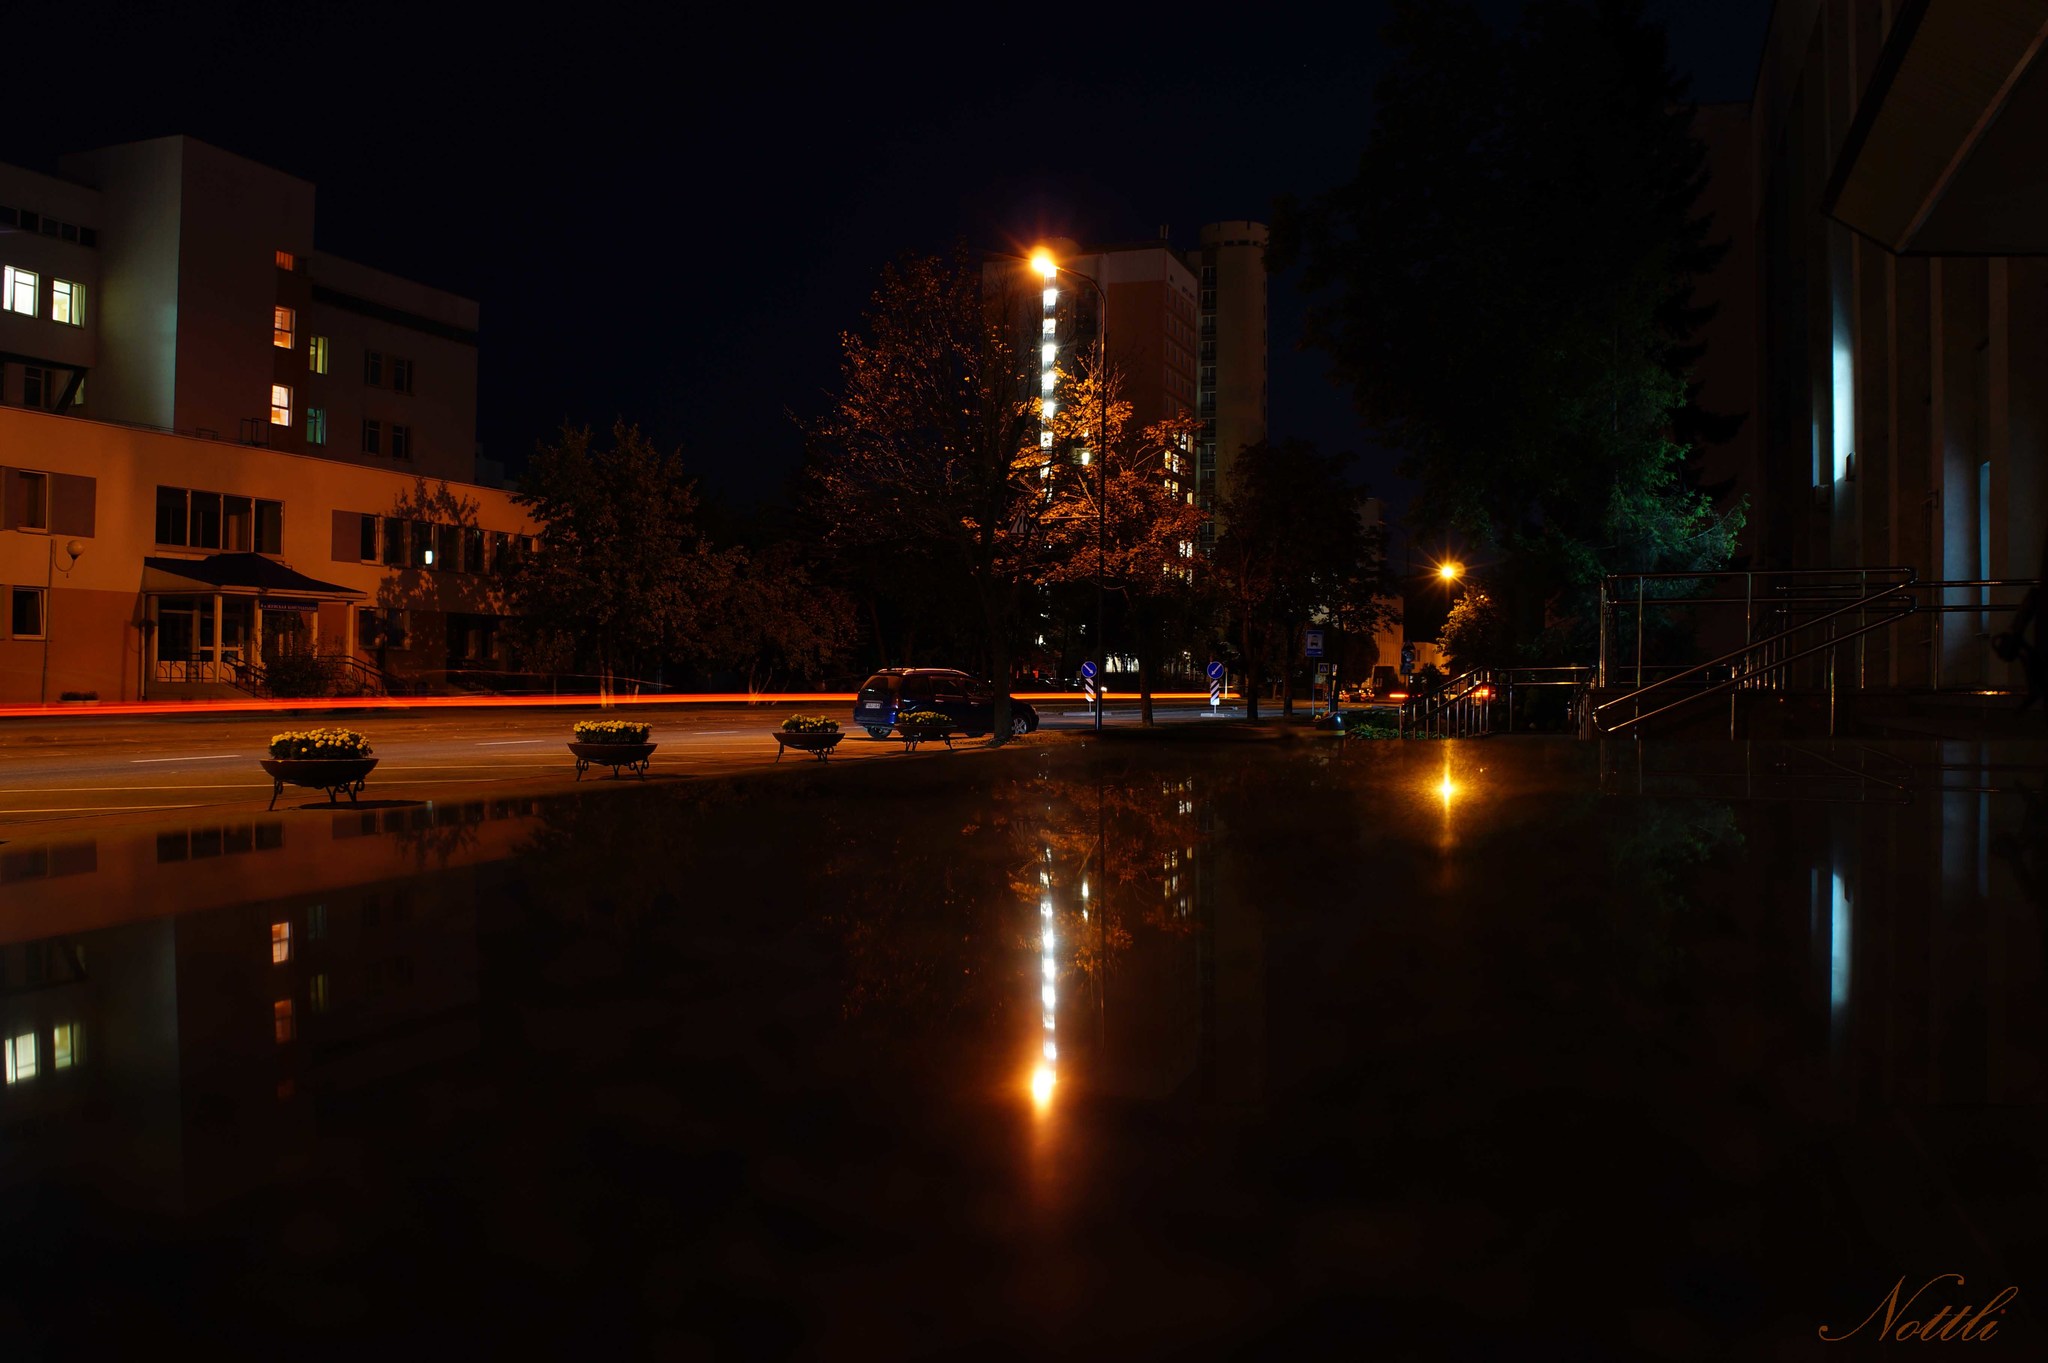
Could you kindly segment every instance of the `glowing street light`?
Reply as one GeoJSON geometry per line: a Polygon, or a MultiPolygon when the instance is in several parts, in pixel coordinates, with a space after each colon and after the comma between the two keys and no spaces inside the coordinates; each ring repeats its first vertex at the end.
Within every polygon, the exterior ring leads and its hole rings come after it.
{"type": "Polygon", "coordinates": [[[1462,565],[1454,561],[1448,561],[1438,566],[1438,577],[1447,582],[1454,581],[1462,575],[1462,565]]]}

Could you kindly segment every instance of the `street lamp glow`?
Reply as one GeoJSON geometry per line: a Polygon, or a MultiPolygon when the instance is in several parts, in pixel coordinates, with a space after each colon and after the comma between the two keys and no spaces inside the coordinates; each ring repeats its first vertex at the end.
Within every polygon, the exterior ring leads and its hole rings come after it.
{"type": "Polygon", "coordinates": [[[1048,253],[1041,251],[1034,254],[1031,260],[1032,267],[1040,271],[1045,278],[1050,281],[1056,277],[1058,269],[1057,263],[1048,253]]]}
{"type": "Polygon", "coordinates": [[[1438,576],[1446,582],[1455,580],[1462,574],[1462,565],[1454,561],[1450,561],[1440,565],[1438,569],[1438,576]]]}

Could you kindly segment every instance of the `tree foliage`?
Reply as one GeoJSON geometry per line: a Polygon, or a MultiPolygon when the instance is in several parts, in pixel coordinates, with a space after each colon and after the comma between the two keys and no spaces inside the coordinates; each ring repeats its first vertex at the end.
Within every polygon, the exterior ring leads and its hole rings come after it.
{"type": "Polygon", "coordinates": [[[509,587],[530,655],[592,667],[606,678],[620,671],[642,676],[665,663],[702,658],[714,611],[729,592],[736,566],[732,553],[715,549],[697,530],[698,493],[677,452],[660,452],[635,426],[620,421],[605,444],[588,428],[566,427],[556,442],[539,447],[514,498],[544,527],[539,547],[514,570],[509,587]]]}
{"type": "Polygon", "coordinates": [[[1466,3],[1401,4],[1388,32],[1400,56],[1378,89],[1377,121],[1352,181],[1303,206],[1283,205],[1276,228],[1276,265],[1300,261],[1312,296],[1307,340],[1325,351],[1368,422],[1406,455],[1405,471],[1421,482],[1414,516],[1424,527],[1461,531],[1494,552],[1519,638],[1572,609],[1566,598],[1607,571],[1721,567],[1731,555],[1743,512],[1717,513],[1691,476],[1691,437],[1733,430],[1695,407],[1688,372],[1704,312],[1692,303],[1693,283],[1720,255],[1697,207],[1707,168],[1683,85],[1667,65],[1662,28],[1645,21],[1637,0],[1537,0],[1515,34],[1498,34],[1466,3]]]}
{"type": "Polygon", "coordinates": [[[1358,634],[1371,634],[1388,618],[1381,535],[1361,517],[1366,491],[1347,477],[1342,460],[1324,455],[1304,441],[1282,441],[1248,445],[1233,462],[1218,510],[1224,526],[1211,564],[1247,676],[1248,712],[1256,718],[1260,674],[1270,665],[1288,666],[1301,630],[1316,622],[1358,634]]]}

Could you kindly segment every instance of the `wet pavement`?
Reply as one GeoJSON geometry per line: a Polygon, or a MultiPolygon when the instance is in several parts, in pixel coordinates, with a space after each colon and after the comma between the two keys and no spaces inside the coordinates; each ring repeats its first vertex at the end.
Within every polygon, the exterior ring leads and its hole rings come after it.
{"type": "Polygon", "coordinates": [[[1823,1327],[1873,1348],[1886,1294],[1945,1274],[1900,1321],[2018,1291],[1979,1323],[2018,1356],[2039,1352],[2048,1240],[2048,810],[2041,745],[1629,745],[1544,740],[1228,742],[1048,740],[985,756],[528,797],[285,812],[0,844],[0,1334],[6,1358],[110,1356],[205,1340],[221,1355],[500,1354],[519,1347],[594,1357],[1160,1354],[1558,1360],[1827,1357],[1823,1327]]]}

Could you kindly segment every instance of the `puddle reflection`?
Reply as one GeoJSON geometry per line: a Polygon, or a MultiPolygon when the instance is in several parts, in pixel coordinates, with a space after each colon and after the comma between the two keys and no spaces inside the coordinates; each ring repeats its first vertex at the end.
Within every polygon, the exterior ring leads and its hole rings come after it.
{"type": "Polygon", "coordinates": [[[1967,1172],[1994,1145],[2005,1173],[2048,1170],[2048,954],[2041,928],[2048,804],[1994,761],[1784,762],[1647,771],[1610,746],[1340,744],[1198,757],[1060,750],[972,772],[938,763],[568,798],[365,809],[0,849],[8,887],[0,917],[0,1228],[37,1207],[39,1258],[8,1264],[16,1301],[71,1301],[59,1251],[149,1231],[169,1267],[134,1290],[158,1312],[212,1309],[229,1280],[271,1325],[310,1320],[308,1281],[350,1322],[457,1315],[546,1331],[622,1281],[626,1314],[729,1347],[786,1335],[795,1304],[812,1349],[947,1347],[990,1327],[959,1290],[912,1321],[893,1316],[907,1274],[947,1290],[974,1281],[1054,1322],[1160,1319],[1166,1310],[1281,1338],[1332,1304],[1424,1296],[1475,1312],[1471,1281],[1591,1357],[1614,1343],[1566,1328],[1569,1285],[1594,1271],[1710,1342],[1755,1338],[1899,1253],[1969,1252],[1986,1275],[2024,1276],[2037,1181],[1967,1172]],[[1948,1200],[1876,1215],[1897,1180],[1939,1176],[1948,1200]],[[1081,1284],[1113,1273],[1123,1288],[1113,1304],[1081,1284]],[[1684,1286],[1701,1274],[1734,1287],[1711,1299],[1684,1286]]]}

